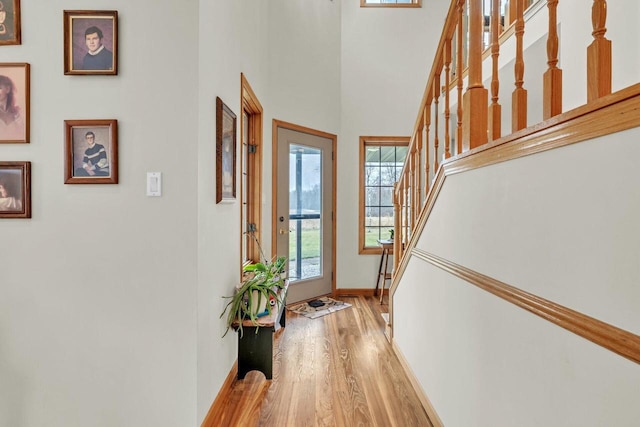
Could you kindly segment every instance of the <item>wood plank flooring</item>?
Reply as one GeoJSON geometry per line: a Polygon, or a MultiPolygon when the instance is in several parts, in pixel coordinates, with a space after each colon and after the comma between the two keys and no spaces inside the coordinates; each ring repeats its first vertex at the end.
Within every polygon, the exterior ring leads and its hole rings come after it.
{"type": "Polygon", "coordinates": [[[432,426],[419,400],[384,334],[384,322],[380,313],[388,307],[380,304],[376,297],[339,297],[354,306],[317,319],[309,319],[287,310],[286,327],[277,333],[274,343],[273,381],[268,382],[260,372],[250,372],[243,380],[235,382],[218,425],[250,427],[257,426],[279,427],[284,426],[376,426],[385,427],[432,426]]]}

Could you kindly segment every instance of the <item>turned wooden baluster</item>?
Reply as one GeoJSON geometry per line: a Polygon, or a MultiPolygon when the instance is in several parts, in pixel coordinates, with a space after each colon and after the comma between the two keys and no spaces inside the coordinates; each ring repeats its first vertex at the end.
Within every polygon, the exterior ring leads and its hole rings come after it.
{"type": "Polygon", "coordinates": [[[491,11],[491,46],[492,68],[492,79],[491,84],[492,102],[489,108],[489,139],[494,140],[501,137],[501,106],[498,102],[499,96],[499,75],[498,60],[500,48],[498,38],[500,30],[500,0],[492,0],[491,11]]]}
{"type": "Polygon", "coordinates": [[[429,137],[431,118],[431,105],[429,100],[425,106],[424,113],[425,135],[425,175],[426,179],[425,186],[425,195],[429,193],[431,183],[430,174],[429,137]]]}
{"type": "Polygon", "coordinates": [[[548,68],[543,77],[543,118],[548,119],[562,112],[562,70],[557,67],[558,59],[558,50],[559,42],[557,30],[557,12],[558,0],[548,0],[547,4],[549,11],[549,26],[547,44],[548,68]]]}
{"type": "Polygon", "coordinates": [[[525,67],[523,55],[523,38],[525,25],[524,20],[524,0],[514,0],[516,3],[516,21],[515,25],[516,45],[516,58],[514,70],[515,74],[515,89],[512,95],[512,131],[515,132],[527,126],[527,91],[523,88],[524,78],[524,69],[525,67]]]}
{"type": "Polygon", "coordinates": [[[411,234],[410,221],[410,206],[414,202],[410,200],[409,183],[409,173],[404,173],[403,176],[403,184],[405,205],[404,216],[404,223],[406,234],[405,243],[407,243],[411,237],[410,232],[411,234]]]}
{"type": "Polygon", "coordinates": [[[419,126],[418,124],[417,139],[419,157],[417,167],[420,173],[420,200],[422,201],[426,193],[424,191],[428,177],[423,177],[424,172],[423,155],[422,150],[424,146],[423,142],[424,140],[424,113],[422,111],[419,126]]]}
{"type": "Polygon", "coordinates": [[[404,229],[403,225],[404,203],[404,194],[403,181],[399,180],[397,183],[398,205],[398,214],[395,218],[395,221],[397,221],[397,227],[394,236],[398,235],[400,240],[399,243],[404,248],[404,229]]]}
{"type": "Polygon", "coordinates": [[[421,210],[422,206],[422,174],[421,169],[422,131],[417,132],[415,143],[416,147],[415,172],[416,170],[416,183],[415,181],[417,202],[416,204],[421,210]]]}
{"type": "Polygon", "coordinates": [[[433,89],[434,93],[434,174],[436,174],[438,170],[439,166],[438,156],[439,140],[439,107],[440,85],[440,70],[434,77],[433,89]]]}
{"type": "Polygon", "coordinates": [[[402,254],[401,235],[402,237],[401,218],[401,199],[399,196],[399,186],[397,181],[393,186],[394,219],[394,239],[393,237],[394,245],[394,272],[395,272],[400,260],[402,254]]]}
{"type": "Polygon", "coordinates": [[[612,68],[611,61],[611,41],[605,38],[607,6],[606,0],[594,0],[592,7],[592,20],[594,40],[587,50],[587,98],[588,102],[595,100],[611,93],[612,68]]]}
{"type": "MultiPolygon", "coordinates": [[[[404,176],[405,181],[406,179],[407,193],[407,201],[412,200],[412,196],[411,192],[412,190],[411,183],[413,178],[412,163],[411,153],[408,151],[405,165],[406,163],[407,170],[404,176]]],[[[412,222],[412,212],[411,207],[412,206],[408,205],[408,213],[407,211],[408,218],[410,225],[412,222]]]]}
{"type": "Polygon", "coordinates": [[[517,0],[509,0],[507,4],[507,7],[505,11],[505,19],[507,23],[504,25],[509,25],[515,22],[517,14],[516,7],[517,0]]]}
{"type": "Polygon", "coordinates": [[[462,153],[463,115],[463,46],[462,42],[463,34],[463,11],[465,0],[459,0],[457,7],[458,18],[457,22],[456,45],[456,66],[457,88],[457,123],[456,146],[456,154],[462,153]]]}
{"type": "Polygon", "coordinates": [[[404,179],[402,179],[400,187],[401,201],[401,206],[400,204],[401,212],[400,220],[401,240],[401,244],[403,248],[406,247],[407,237],[407,229],[405,219],[405,214],[407,207],[406,194],[404,182],[404,179]]]}
{"type": "Polygon", "coordinates": [[[414,147],[415,145],[414,154],[414,160],[413,164],[414,172],[414,181],[413,185],[414,187],[413,197],[415,201],[414,206],[414,223],[416,223],[420,213],[421,207],[420,187],[419,183],[420,179],[420,173],[419,152],[417,148],[417,142],[414,141],[414,147]]]}
{"type": "Polygon", "coordinates": [[[469,32],[468,87],[464,97],[463,136],[463,147],[464,151],[486,144],[488,138],[487,134],[488,114],[488,91],[482,84],[482,64],[484,16],[482,10],[482,0],[470,0],[469,7],[469,32]]]}
{"type": "Polygon", "coordinates": [[[451,79],[450,66],[452,60],[451,43],[451,39],[449,38],[445,41],[444,52],[445,80],[445,84],[444,88],[445,94],[445,106],[444,111],[445,125],[444,123],[445,131],[444,139],[445,141],[445,149],[444,158],[447,159],[451,157],[450,147],[451,143],[450,133],[449,129],[450,125],[450,92],[449,88],[451,79]]]}
{"type": "Polygon", "coordinates": [[[409,160],[408,164],[410,167],[411,174],[410,175],[410,184],[411,198],[414,202],[412,203],[411,210],[411,221],[412,225],[416,223],[417,212],[416,193],[416,187],[415,185],[417,173],[415,166],[416,157],[415,148],[409,152],[409,160]]]}

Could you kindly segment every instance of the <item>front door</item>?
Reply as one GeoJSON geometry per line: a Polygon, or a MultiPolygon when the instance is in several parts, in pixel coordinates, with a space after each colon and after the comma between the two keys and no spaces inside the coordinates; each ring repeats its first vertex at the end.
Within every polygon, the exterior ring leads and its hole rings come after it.
{"type": "Polygon", "coordinates": [[[334,170],[333,153],[336,137],[332,135],[277,121],[277,173],[274,227],[277,255],[288,256],[288,267],[289,287],[287,302],[294,302],[311,299],[323,295],[331,294],[333,289],[333,268],[335,248],[334,239],[334,170]]]}

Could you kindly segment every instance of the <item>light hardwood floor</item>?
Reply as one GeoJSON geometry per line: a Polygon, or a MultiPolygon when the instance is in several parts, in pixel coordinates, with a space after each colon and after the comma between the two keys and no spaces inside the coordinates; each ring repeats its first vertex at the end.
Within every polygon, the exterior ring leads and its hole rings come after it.
{"type": "Polygon", "coordinates": [[[380,305],[376,297],[339,297],[354,306],[317,319],[309,319],[287,310],[286,327],[277,333],[274,343],[273,381],[266,381],[261,372],[250,372],[244,380],[236,381],[219,420],[220,426],[275,426],[376,426],[385,427],[432,426],[419,400],[384,334],[384,322],[380,313],[387,310],[387,305],[380,305]]]}

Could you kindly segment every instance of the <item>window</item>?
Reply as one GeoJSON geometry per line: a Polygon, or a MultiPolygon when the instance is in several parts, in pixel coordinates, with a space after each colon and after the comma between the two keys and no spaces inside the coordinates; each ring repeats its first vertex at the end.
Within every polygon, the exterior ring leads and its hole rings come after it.
{"type": "Polygon", "coordinates": [[[360,137],[360,154],[359,237],[359,254],[375,254],[382,252],[377,240],[384,240],[390,238],[390,230],[394,228],[393,185],[400,177],[408,149],[410,137],[368,137],[360,137]]]}
{"type": "Polygon", "coordinates": [[[363,7],[421,7],[421,0],[360,0],[360,6],[363,7]]]}
{"type": "Polygon", "coordinates": [[[241,117],[241,191],[241,254],[242,266],[260,261],[261,221],[261,202],[262,138],[262,107],[245,77],[241,73],[242,112],[241,117]]]}

